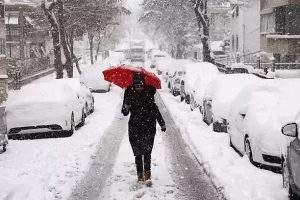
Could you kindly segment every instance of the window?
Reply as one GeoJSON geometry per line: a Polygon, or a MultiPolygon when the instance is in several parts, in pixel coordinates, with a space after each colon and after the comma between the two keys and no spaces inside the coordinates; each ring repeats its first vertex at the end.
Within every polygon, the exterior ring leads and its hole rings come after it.
{"type": "Polygon", "coordinates": [[[5,55],[5,41],[2,37],[0,40],[0,53],[1,55],[5,55]]]}
{"type": "Polygon", "coordinates": [[[261,16],[261,32],[264,33],[275,33],[275,13],[270,13],[262,15],[261,16]]]}
{"type": "Polygon", "coordinates": [[[236,6],[236,17],[240,16],[239,15],[239,6],[236,6]]]}
{"type": "Polygon", "coordinates": [[[5,9],[4,4],[1,3],[0,6],[0,17],[2,20],[5,16],[5,9]]]}
{"type": "Polygon", "coordinates": [[[236,35],[236,51],[240,50],[239,49],[239,37],[240,36],[236,35]]]}
{"type": "Polygon", "coordinates": [[[194,59],[197,60],[197,52],[194,52],[194,59]]]}
{"type": "Polygon", "coordinates": [[[20,35],[19,34],[19,29],[9,29],[9,35],[16,36],[20,35]]]}

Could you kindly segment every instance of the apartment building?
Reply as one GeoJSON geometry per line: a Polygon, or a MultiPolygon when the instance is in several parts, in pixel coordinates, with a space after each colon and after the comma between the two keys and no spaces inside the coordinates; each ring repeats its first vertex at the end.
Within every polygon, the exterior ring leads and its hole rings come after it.
{"type": "Polygon", "coordinates": [[[261,46],[262,50],[273,54],[277,62],[286,63],[296,62],[300,62],[300,0],[261,0],[261,10],[260,14],[261,20],[261,31],[260,38],[261,46]]]}
{"type": "Polygon", "coordinates": [[[245,1],[239,0],[231,0],[230,3],[231,3],[230,20],[230,35],[231,33],[230,39],[231,47],[230,49],[231,53],[235,53],[239,52],[240,55],[248,54],[260,51],[260,0],[245,1]]]}

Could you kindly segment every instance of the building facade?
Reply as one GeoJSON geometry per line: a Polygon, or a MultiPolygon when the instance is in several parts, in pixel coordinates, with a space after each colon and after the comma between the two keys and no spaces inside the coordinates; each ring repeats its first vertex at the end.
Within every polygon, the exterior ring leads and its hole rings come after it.
{"type": "Polygon", "coordinates": [[[217,41],[224,40],[224,37],[225,39],[227,34],[230,30],[230,18],[228,14],[228,13],[230,10],[230,4],[224,4],[217,4],[209,5],[208,9],[210,21],[210,41],[217,41]]]}
{"type": "Polygon", "coordinates": [[[22,76],[30,75],[34,73],[45,69],[51,66],[51,62],[53,56],[51,44],[51,37],[49,32],[48,27],[41,27],[40,25],[36,25],[30,17],[30,13],[34,12],[36,8],[37,9],[35,4],[23,3],[12,3],[6,5],[5,10],[5,21],[7,33],[6,44],[6,54],[8,65],[8,69],[9,71],[15,68],[19,68],[21,72],[22,76]]]}
{"type": "Polygon", "coordinates": [[[8,76],[7,78],[6,60],[5,49],[6,51],[5,44],[6,37],[5,18],[5,2],[4,0],[0,0],[0,104],[7,100],[8,93],[7,84],[8,76]]]}
{"type": "Polygon", "coordinates": [[[237,52],[241,55],[246,55],[260,51],[260,0],[247,1],[235,0],[231,1],[230,22],[230,49],[231,53],[236,54],[237,52]]]}
{"type": "Polygon", "coordinates": [[[261,19],[261,34],[260,38],[261,46],[262,50],[273,54],[277,62],[286,63],[296,62],[300,62],[300,0],[279,0],[275,1],[269,0],[261,0],[261,11],[260,15],[261,19]]]}

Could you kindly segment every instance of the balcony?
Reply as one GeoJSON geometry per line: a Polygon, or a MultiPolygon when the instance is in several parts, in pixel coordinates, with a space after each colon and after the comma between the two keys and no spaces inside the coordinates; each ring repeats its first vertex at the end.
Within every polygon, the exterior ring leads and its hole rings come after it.
{"type": "Polygon", "coordinates": [[[300,53],[300,35],[292,35],[272,34],[261,34],[261,48],[263,51],[281,54],[290,55],[299,55],[300,53]]]}
{"type": "Polygon", "coordinates": [[[20,41],[20,35],[7,35],[6,38],[6,42],[9,43],[19,43],[20,41]]]}

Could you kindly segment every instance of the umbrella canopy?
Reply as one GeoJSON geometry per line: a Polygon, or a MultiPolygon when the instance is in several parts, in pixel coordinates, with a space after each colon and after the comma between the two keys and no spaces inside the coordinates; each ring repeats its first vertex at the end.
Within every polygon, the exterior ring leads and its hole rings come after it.
{"type": "Polygon", "coordinates": [[[157,89],[161,89],[161,82],[160,80],[155,74],[148,71],[141,67],[133,67],[125,65],[122,65],[117,67],[113,67],[103,71],[104,79],[109,82],[113,83],[118,86],[122,88],[126,88],[133,84],[133,78],[135,73],[140,73],[144,75],[145,79],[145,84],[150,85],[156,88],[157,89]]]}

